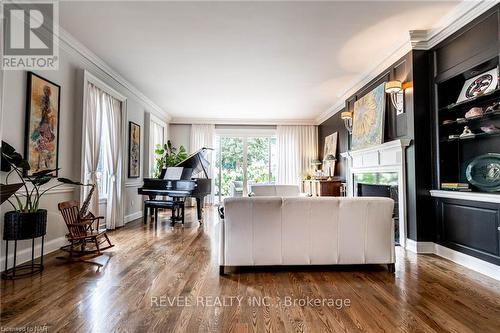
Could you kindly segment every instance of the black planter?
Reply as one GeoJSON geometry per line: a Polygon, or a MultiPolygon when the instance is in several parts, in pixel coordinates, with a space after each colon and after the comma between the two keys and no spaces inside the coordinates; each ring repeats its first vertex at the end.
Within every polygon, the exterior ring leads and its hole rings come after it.
{"type": "Polygon", "coordinates": [[[5,212],[3,240],[16,240],[31,239],[43,236],[46,234],[47,218],[47,210],[43,209],[39,209],[37,212],[29,213],[22,213],[14,211],[5,212]]]}
{"type": "Polygon", "coordinates": [[[46,233],[47,219],[47,210],[40,209],[36,212],[30,213],[22,213],[14,211],[6,212],[4,218],[4,231],[3,238],[6,242],[5,255],[5,268],[2,274],[2,279],[15,279],[30,276],[42,272],[44,268],[43,263],[43,255],[44,237],[46,233]],[[17,245],[17,240],[32,239],[31,258],[31,262],[17,266],[16,267],[17,245]],[[8,261],[9,241],[14,241],[14,246],[13,267],[8,270],[8,261]],[[35,238],[41,237],[41,250],[39,262],[35,262],[35,238]]]}

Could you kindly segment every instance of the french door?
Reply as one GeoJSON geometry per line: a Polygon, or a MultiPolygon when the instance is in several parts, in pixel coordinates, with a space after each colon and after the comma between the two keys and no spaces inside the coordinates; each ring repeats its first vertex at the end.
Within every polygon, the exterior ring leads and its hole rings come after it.
{"type": "Polygon", "coordinates": [[[215,197],[218,202],[222,202],[225,197],[232,197],[245,196],[248,194],[250,185],[258,183],[273,183],[276,178],[276,139],[274,135],[238,135],[220,134],[216,136],[216,153],[217,159],[216,164],[217,174],[215,180],[215,197]]]}

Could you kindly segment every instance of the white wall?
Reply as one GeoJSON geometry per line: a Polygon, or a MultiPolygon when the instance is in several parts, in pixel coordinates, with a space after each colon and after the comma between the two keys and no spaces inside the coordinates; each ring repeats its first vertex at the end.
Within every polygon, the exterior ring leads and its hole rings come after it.
{"type": "MultiPolygon", "coordinates": [[[[152,106],[146,103],[112,77],[74,50],[66,46],[60,48],[60,56],[59,71],[36,71],[35,73],[56,83],[61,86],[61,93],[59,135],[59,177],[65,177],[77,180],[81,179],[81,169],[83,76],[84,70],[87,70],[127,98],[127,108],[128,120],[141,125],[141,148],[144,152],[144,119],[146,110],[151,110],[152,106]]],[[[23,71],[4,71],[4,89],[2,99],[3,105],[1,125],[2,139],[14,146],[17,151],[24,153],[24,133],[27,72],[23,71]]],[[[48,210],[48,226],[45,249],[46,253],[58,248],[65,243],[66,228],[57,208],[58,202],[74,199],[79,199],[79,190],[64,185],[61,191],[50,192],[42,199],[40,207],[48,210]]],[[[142,178],[136,179],[126,179],[124,202],[126,222],[142,216],[142,197],[137,196],[137,187],[142,186],[142,178]]],[[[30,241],[25,241],[18,243],[18,263],[29,258],[30,241]]],[[[7,202],[0,207],[2,226],[0,233],[3,233],[3,214],[12,208],[7,202]]],[[[4,257],[3,251],[1,256],[0,269],[4,268],[4,257]]],[[[5,250],[5,242],[1,241],[0,251],[5,250]]],[[[128,153],[128,143],[124,143],[124,151],[128,153]]],[[[166,113],[162,120],[168,122],[166,113]]],[[[141,169],[145,161],[141,160],[141,169]]]]}
{"type": "Polygon", "coordinates": [[[177,148],[181,146],[181,145],[185,147],[188,153],[192,153],[190,150],[190,140],[191,124],[170,124],[168,131],[168,139],[172,142],[173,146],[177,148]]]}

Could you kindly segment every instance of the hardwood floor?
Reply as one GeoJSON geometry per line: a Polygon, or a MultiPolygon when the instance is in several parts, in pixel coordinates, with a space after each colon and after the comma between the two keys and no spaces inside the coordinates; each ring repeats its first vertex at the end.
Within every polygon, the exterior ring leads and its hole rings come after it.
{"type": "MultiPolygon", "coordinates": [[[[217,219],[215,209],[206,209],[205,225],[198,228],[170,228],[165,218],[157,230],[136,220],[109,235],[116,246],[97,259],[106,266],[98,272],[95,266],[82,263],[69,264],[55,258],[62,253],[53,253],[47,256],[45,272],[38,276],[21,280],[1,282],[1,330],[26,327],[55,332],[277,332],[349,332],[353,331],[376,332],[500,332],[500,282],[433,255],[413,255],[398,248],[396,274],[391,274],[382,266],[293,268],[235,272],[220,278],[217,258],[218,250],[217,219]],[[300,304],[308,299],[318,299],[324,305],[300,304]],[[224,302],[226,306],[215,304],[217,300],[224,302]],[[237,296],[241,297],[241,307],[238,304],[237,296]]],[[[194,210],[188,213],[194,217],[194,210]]]]}

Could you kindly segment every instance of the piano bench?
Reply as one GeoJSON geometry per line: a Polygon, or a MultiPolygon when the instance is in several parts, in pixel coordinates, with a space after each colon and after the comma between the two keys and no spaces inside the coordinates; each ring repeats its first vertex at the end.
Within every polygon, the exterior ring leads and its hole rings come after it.
{"type": "Polygon", "coordinates": [[[148,223],[147,222],[148,216],[148,209],[152,210],[152,216],[154,213],[155,224],[155,228],[157,227],[158,217],[158,209],[166,208],[170,208],[172,211],[172,218],[174,218],[176,209],[180,209],[182,211],[181,214],[182,223],[184,224],[184,201],[182,200],[177,201],[169,200],[144,200],[144,224],[148,223]]]}

